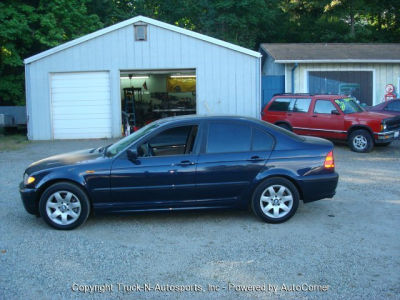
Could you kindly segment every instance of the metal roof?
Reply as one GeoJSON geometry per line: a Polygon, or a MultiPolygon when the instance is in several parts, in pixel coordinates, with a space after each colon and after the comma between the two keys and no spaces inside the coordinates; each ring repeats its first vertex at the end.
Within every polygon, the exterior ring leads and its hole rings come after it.
{"type": "Polygon", "coordinates": [[[400,63],[400,43],[262,43],[261,49],[274,58],[276,63],[357,63],[361,62],[372,63],[400,63]]]}
{"type": "Polygon", "coordinates": [[[135,17],[102,29],[65,43],[40,53],[25,59],[23,63],[28,64],[53,54],[74,46],[100,36],[119,29],[133,24],[138,22],[142,22],[163,28],[182,34],[201,40],[227,48],[239,52],[252,56],[257,57],[261,57],[260,53],[237,45],[233,44],[214,38],[198,33],[159,21],[147,17],[141,16],[135,17]]]}

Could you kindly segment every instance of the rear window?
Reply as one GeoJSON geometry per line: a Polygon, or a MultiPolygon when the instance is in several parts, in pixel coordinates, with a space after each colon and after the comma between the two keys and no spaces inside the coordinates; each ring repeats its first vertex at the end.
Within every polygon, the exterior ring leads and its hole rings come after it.
{"type": "Polygon", "coordinates": [[[251,128],[248,126],[243,124],[212,122],[209,126],[206,153],[216,153],[239,152],[243,152],[250,151],[251,143],[251,128]]]}
{"type": "Polygon", "coordinates": [[[269,111],[288,111],[291,109],[289,108],[291,103],[294,99],[290,98],[276,98],[269,108],[269,111]]]}
{"type": "Polygon", "coordinates": [[[267,151],[272,149],[273,147],[274,141],[271,135],[268,134],[258,129],[253,129],[253,133],[252,150],[255,151],[267,151]]]}
{"type": "Polygon", "coordinates": [[[311,101],[311,99],[309,98],[298,98],[300,99],[296,99],[295,106],[294,104],[293,112],[300,112],[307,113],[309,109],[311,101]]]}

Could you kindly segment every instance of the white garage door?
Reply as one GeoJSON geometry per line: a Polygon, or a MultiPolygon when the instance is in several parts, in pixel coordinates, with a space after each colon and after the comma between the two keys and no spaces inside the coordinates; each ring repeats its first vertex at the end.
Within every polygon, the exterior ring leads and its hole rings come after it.
{"type": "Polygon", "coordinates": [[[53,139],[69,139],[98,138],[111,137],[111,109],[109,72],[80,72],[78,73],[66,73],[52,74],[51,79],[52,114],[53,130],[53,139]]]}

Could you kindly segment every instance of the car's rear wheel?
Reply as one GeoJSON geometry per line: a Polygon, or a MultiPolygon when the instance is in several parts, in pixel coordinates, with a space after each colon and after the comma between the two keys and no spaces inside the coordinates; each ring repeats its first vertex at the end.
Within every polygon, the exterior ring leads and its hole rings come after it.
{"type": "Polygon", "coordinates": [[[40,199],[39,206],[39,210],[41,215],[47,224],[57,229],[68,230],[78,227],[86,221],[90,212],[90,205],[89,200],[85,192],[77,185],[67,182],[60,182],[52,185],[45,190],[40,199]]]}
{"type": "Polygon", "coordinates": [[[299,204],[299,193],[295,185],[287,179],[278,177],[274,177],[265,180],[254,190],[252,201],[252,211],[263,220],[269,223],[279,223],[284,222],[291,218],[295,213],[299,204]]]}
{"type": "Polygon", "coordinates": [[[363,129],[359,129],[354,131],[350,134],[348,142],[351,149],[353,151],[361,153],[366,153],[371,151],[374,143],[371,135],[368,131],[363,129]]]}

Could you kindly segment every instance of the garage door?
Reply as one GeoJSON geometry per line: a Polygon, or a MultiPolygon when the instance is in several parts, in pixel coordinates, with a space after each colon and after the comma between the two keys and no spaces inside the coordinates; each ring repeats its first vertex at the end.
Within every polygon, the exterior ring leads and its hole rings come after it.
{"type": "Polygon", "coordinates": [[[64,73],[52,74],[51,79],[52,114],[53,134],[53,139],[69,139],[98,138],[111,137],[111,112],[110,89],[110,82],[108,72],[82,72],[78,73],[64,73]]]}

